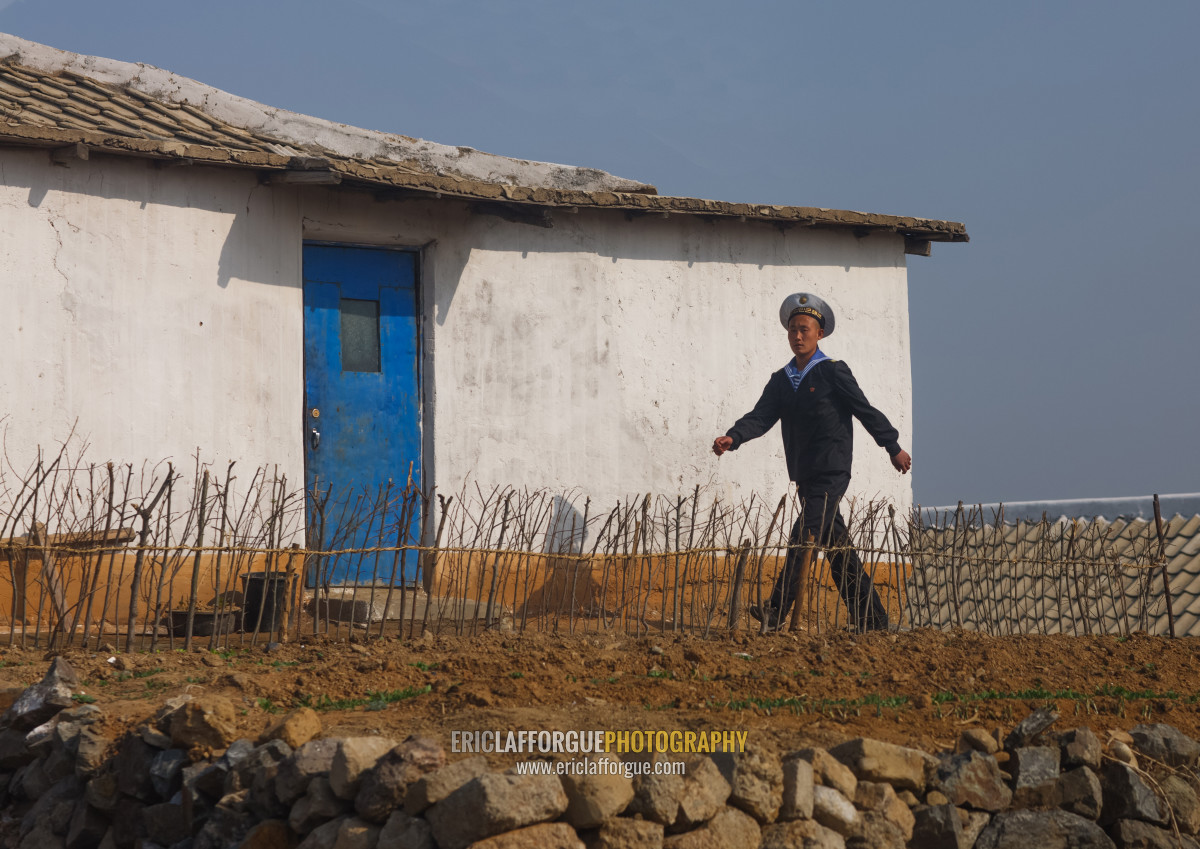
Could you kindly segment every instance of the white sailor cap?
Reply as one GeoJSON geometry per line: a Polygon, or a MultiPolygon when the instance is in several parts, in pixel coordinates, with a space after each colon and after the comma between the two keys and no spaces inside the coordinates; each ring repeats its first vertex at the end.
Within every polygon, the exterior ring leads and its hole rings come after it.
{"type": "Polygon", "coordinates": [[[830,306],[818,296],[810,293],[794,293],[785,298],[780,309],[780,322],[786,329],[791,318],[797,314],[809,315],[816,319],[824,331],[824,336],[828,337],[832,335],[835,325],[835,316],[830,306]]]}

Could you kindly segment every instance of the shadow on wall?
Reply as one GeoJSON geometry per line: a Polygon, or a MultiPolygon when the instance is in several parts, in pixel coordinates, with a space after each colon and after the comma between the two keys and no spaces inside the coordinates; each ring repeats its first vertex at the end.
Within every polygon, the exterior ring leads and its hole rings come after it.
{"type": "MultiPolygon", "coordinates": [[[[152,161],[96,155],[90,159],[67,166],[50,165],[48,152],[28,151],[28,167],[6,168],[5,184],[28,189],[27,204],[40,210],[51,192],[135,203],[143,213],[150,206],[163,206],[221,214],[229,224],[218,260],[217,285],[226,289],[233,278],[274,285],[299,285],[299,280],[280,279],[278,259],[292,251],[295,245],[285,244],[279,233],[294,233],[294,227],[275,227],[280,219],[277,202],[258,202],[264,193],[273,192],[272,187],[260,185],[254,172],[205,167],[181,166],[166,168],[152,161]]],[[[71,221],[73,225],[85,231],[95,231],[87,222],[71,221]]],[[[125,245],[125,249],[136,250],[137,245],[125,245]]]]}
{"type": "MultiPolygon", "coordinates": [[[[442,242],[431,254],[425,273],[434,284],[425,290],[433,294],[438,325],[444,324],[472,250],[513,253],[513,277],[522,276],[521,263],[534,253],[591,253],[617,264],[619,260],[642,262],[703,263],[739,264],[761,270],[769,266],[804,268],[899,268],[905,265],[903,239],[899,234],[881,233],[859,236],[850,231],[798,226],[782,227],[772,223],[680,215],[667,218],[644,216],[628,217],[620,211],[549,212],[552,227],[537,227],[471,211],[469,204],[450,200],[422,204],[407,202],[397,218],[447,216],[447,228],[460,242],[457,250],[442,242]]],[[[596,275],[602,277],[604,265],[596,266],[596,275]]]]}

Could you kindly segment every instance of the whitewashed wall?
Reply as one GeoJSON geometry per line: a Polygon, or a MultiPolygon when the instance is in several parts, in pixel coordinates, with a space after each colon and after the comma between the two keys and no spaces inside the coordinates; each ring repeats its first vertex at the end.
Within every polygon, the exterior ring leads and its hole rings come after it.
{"type": "MultiPolygon", "coordinates": [[[[301,243],[304,238],[422,248],[425,332],[426,464],[444,493],[466,481],[579,490],[602,502],[637,493],[686,494],[698,483],[728,498],[781,495],[788,485],[778,430],[718,460],[708,446],[755,402],[769,375],[791,356],[776,312],[783,296],[798,289],[817,292],[837,309],[839,331],[823,347],[852,366],[868,396],[900,428],[902,445],[911,445],[911,397],[905,257],[901,237],[812,230],[678,216],[629,220],[619,213],[554,214],[555,228],[544,229],[471,213],[460,201],[376,201],[365,191],[260,187],[255,173],[211,168],[159,168],[143,160],[98,156],[70,167],[52,166],[45,151],[3,149],[0,185],[0,338],[6,340],[0,387],[11,456],[18,461],[64,437],[75,421],[93,459],[186,461],[198,446],[207,460],[237,459],[242,468],[274,463],[297,484],[303,477],[301,243]]],[[[911,488],[861,429],[858,434],[853,493],[910,504],[911,488]]]]}
{"type": "Polygon", "coordinates": [[[278,464],[292,481],[302,481],[303,459],[296,416],[302,408],[300,245],[299,214],[292,197],[260,186],[254,172],[207,168],[158,168],[145,160],[97,156],[69,167],[51,165],[47,151],[0,149],[0,336],[4,341],[0,386],[10,458],[22,469],[38,443],[52,450],[72,429],[90,445],[86,457],[98,462],[172,459],[189,470],[195,449],[224,471],[223,459],[236,459],[247,474],[258,464],[278,464]]]}
{"type": "MultiPolygon", "coordinates": [[[[902,237],[793,228],[782,232],[767,224],[701,221],[689,216],[627,220],[621,213],[554,213],[555,228],[545,229],[467,212],[462,205],[365,200],[357,194],[322,192],[307,194],[304,207],[306,238],[424,246],[427,408],[436,437],[432,461],[440,489],[453,491],[468,477],[486,487],[507,483],[563,489],[576,487],[604,503],[641,492],[688,494],[697,483],[728,498],[746,498],[752,490],[775,499],[788,488],[779,428],[719,460],[710,452],[712,440],[752,407],[772,371],[784,366],[791,354],[777,316],[780,302],[791,291],[813,290],[837,310],[838,330],[823,348],[850,364],[868,396],[900,429],[902,446],[911,446],[911,396],[906,269],[902,237]]],[[[857,424],[854,495],[891,499],[905,510],[911,503],[911,479],[894,472],[886,455],[857,424]]]]}

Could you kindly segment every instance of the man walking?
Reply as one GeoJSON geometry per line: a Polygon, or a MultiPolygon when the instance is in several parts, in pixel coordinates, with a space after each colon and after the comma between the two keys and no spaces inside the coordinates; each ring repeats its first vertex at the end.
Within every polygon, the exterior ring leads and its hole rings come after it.
{"type": "Polygon", "coordinates": [[[780,420],[789,478],[796,483],[802,511],[790,534],[788,555],[766,606],[751,605],[750,614],[773,630],[782,624],[796,598],[798,571],[803,554],[801,546],[810,539],[827,549],[831,574],[856,628],[862,631],[888,628],[886,612],[850,540],[838,503],[849,486],[853,447],[852,417],[857,418],[876,442],[888,452],[893,466],[903,475],[911,469],[911,456],[898,445],[898,432],[882,413],[869,404],[846,363],[826,357],[817,345],[834,332],[834,312],[821,298],[807,293],[796,293],[786,297],[779,312],[794,358],[770,378],[756,406],[713,442],[713,452],[718,456],[766,433],[780,420]]]}

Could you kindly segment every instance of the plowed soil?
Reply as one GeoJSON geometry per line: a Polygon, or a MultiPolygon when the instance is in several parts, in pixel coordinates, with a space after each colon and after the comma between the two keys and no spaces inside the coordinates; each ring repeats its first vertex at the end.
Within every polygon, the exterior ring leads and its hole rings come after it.
{"type": "MultiPolygon", "coordinates": [[[[413,732],[433,733],[449,750],[451,730],[749,730],[751,737],[787,750],[863,735],[930,750],[951,747],[962,728],[1008,729],[1034,708],[1054,702],[1062,715],[1059,728],[1087,725],[1100,734],[1144,722],[1168,722],[1193,737],[1200,736],[1200,639],[1030,636],[995,638],[960,632],[915,631],[897,634],[775,635],[704,640],[658,634],[637,638],[613,635],[486,634],[472,638],[426,636],[423,641],[316,639],[266,650],[248,645],[215,654],[206,650],[121,654],[73,649],[64,653],[84,681],[84,690],[107,715],[105,732],[113,737],[152,716],[166,698],[183,693],[220,693],[238,705],[245,735],[253,737],[284,710],[305,703],[320,710],[326,736],[381,732],[400,739],[413,732]]],[[[50,662],[44,650],[0,648],[0,687],[12,694],[42,678],[50,662]]],[[[493,756],[496,767],[510,756],[493,756]]]]}

